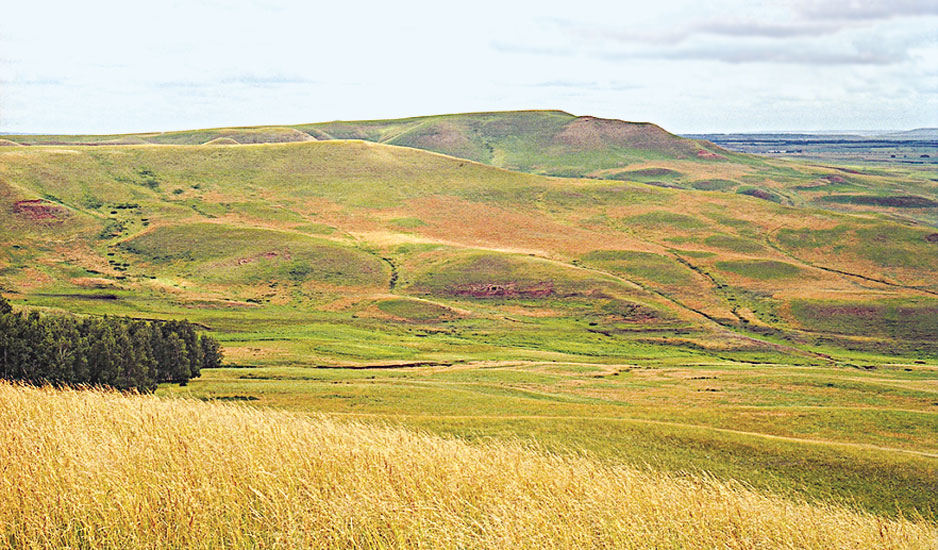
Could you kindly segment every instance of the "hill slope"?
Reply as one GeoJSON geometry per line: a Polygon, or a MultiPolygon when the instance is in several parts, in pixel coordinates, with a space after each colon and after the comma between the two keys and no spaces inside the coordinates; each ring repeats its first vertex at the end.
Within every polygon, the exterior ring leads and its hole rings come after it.
{"type": "Polygon", "coordinates": [[[576,116],[560,111],[520,111],[448,115],[381,121],[337,122],[295,126],[322,139],[361,139],[434,151],[514,170],[552,175],[583,176],[595,170],[612,168],[650,159],[716,159],[723,151],[711,144],[689,140],[670,134],[654,124],[576,116]]]}
{"type": "Polygon", "coordinates": [[[355,139],[432,151],[508,169],[538,174],[631,181],[671,188],[744,194],[772,202],[844,212],[870,212],[902,221],[938,225],[938,189],[932,169],[921,166],[854,166],[832,167],[769,159],[728,151],[708,142],[675,136],[654,125],[574,115],[560,111],[513,111],[505,112],[456,114],[393,120],[346,121],[274,127],[226,128],[159,133],[91,136],[51,136],[32,135],[0,136],[24,145],[69,145],[200,144],[225,145],[343,139],[355,139]]]}
{"type": "Polygon", "coordinates": [[[908,185],[900,175],[857,175],[833,168],[783,163],[746,166],[702,159],[660,160],[630,167],[621,179],[551,177],[511,171],[420,149],[350,139],[250,145],[203,145],[204,134],[189,145],[57,145],[0,148],[0,289],[17,307],[96,315],[121,314],[146,318],[187,318],[204,326],[223,343],[230,368],[212,369],[185,387],[163,387],[158,391],[393,422],[470,438],[526,438],[562,452],[586,450],[612,463],[653,464],[662,470],[706,472],[772,492],[862,508],[878,514],[934,517],[938,308],[938,231],[866,212],[845,213],[811,207],[768,183],[824,176],[824,186],[908,185]],[[719,167],[724,178],[690,178],[702,167],[719,167]],[[738,194],[726,184],[754,188],[738,194]],[[661,187],[665,176],[678,188],[661,187]]]}
{"type": "Polygon", "coordinates": [[[810,355],[830,346],[934,353],[938,260],[932,231],[882,221],[787,207],[743,195],[675,190],[625,182],[548,178],[505,171],[420,150],[358,142],[328,141],[234,147],[168,146],[163,147],[9,148],[0,152],[1,248],[0,285],[35,304],[83,310],[171,314],[179,308],[212,324],[235,328],[225,319],[237,313],[268,320],[297,316],[295,328],[322,321],[380,333],[380,337],[356,348],[330,344],[319,330],[303,332],[316,343],[314,354],[288,330],[277,361],[405,358],[423,355],[429,349],[474,355],[527,353],[545,347],[558,353],[608,356],[634,353],[637,342],[733,350],[779,350],[810,355]],[[420,304],[454,318],[432,338],[398,338],[427,320],[420,304]],[[393,314],[382,302],[403,297],[418,301],[409,306],[393,314]],[[862,310],[869,321],[862,329],[850,324],[850,312],[862,310]],[[682,334],[678,340],[662,341],[665,334],[682,334]]]}

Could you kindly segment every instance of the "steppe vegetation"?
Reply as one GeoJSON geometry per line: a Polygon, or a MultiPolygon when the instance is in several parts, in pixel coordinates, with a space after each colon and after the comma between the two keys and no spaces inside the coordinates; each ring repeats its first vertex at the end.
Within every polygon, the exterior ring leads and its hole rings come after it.
{"type": "Polygon", "coordinates": [[[0,548],[36,548],[521,548],[788,548],[811,549],[850,548],[931,549],[938,543],[936,526],[918,519],[887,519],[832,506],[801,503],[756,493],[743,485],[695,476],[672,476],[627,466],[611,466],[583,457],[563,457],[513,442],[476,445],[422,433],[228,405],[88,391],[59,391],[0,385],[0,461],[4,465],[0,485],[0,548]]]}
{"type": "MultiPolygon", "coordinates": [[[[6,387],[4,399],[79,404],[90,416],[172,409],[195,424],[145,426],[153,445],[170,453],[154,472],[140,472],[140,490],[178,475],[179,497],[122,493],[121,509],[100,509],[90,472],[72,469],[57,487],[76,483],[75,500],[59,503],[57,520],[98,509],[59,541],[98,540],[114,546],[159,532],[184,546],[193,528],[158,515],[156,502],[173,502],[203,519],[205,544],[275,546],[317,537],[334,545],[440,546],[439,540],[478,541],[482,546],[640,544],[642,534],[659,547],[891,547],[932,544],[938,511],[938,226],[936,176],[926,168],[895,165],[824,165],[756,157],[669,135],[658,127],[543,111],[115,136],[8,136],[26,146],[0,147],[0,289],[18,312],[89,319],[118,315],[146,321],[188,319],[222,344],[227,363],[182,386],[161,384],[156,399],[6,387]],[[355,472],[342,470],[332,481],[312,477],[303,444],[317,449],[326,433],[337,439],[336,462],[349,447],[396,459],[415,456],[407,474],[352,460],[375,490],[288,505],[289,497],[321,490],[334,497],[355,472]],[[554,502],[575,526],[547,519],[547,488],[564,468],[575,472],[571,499],[554,502]],[[238,486],[213,488],[222,469],[202,472],[178,453],[196,448],[230,467],[238,486]],[[237,428],[251,433],[243,450],[230,449],[237,428]],[[691,513],[695,506],[715,513],[712,529],[691,513]],[[505,462],[529,465],[516,472],[483,470],[505,462]],[[446,478],[449,462],[478,478],[446,478]],[[283,465],[261,450],[266,444],[285,453],[283,465]],[[870,525],[883,525],[883,539],[868,538],[870,525]],[[439,474],[440,485],[406,485],[439,474]],[[738,503],[741,524],[723,515],[738,503]],[[496,504],[498,493],[525,505],[496,504]],[[645,510],[627,496],[650,498],[645,510]],[[671,498],[681,487],[697,497],[671,498]],[[482,500],[454,498],[463,489],[482,500]],[[131,509],[152,523],[133,523],[131,509]],[[283,529],[258,532],[264,521],[283,529]],[[434,451],[452,459],[430,461],[434,451]]],[[[118,465],[132,447],[75,450],[118,465]]],[[[85,428],[79,422],[40,430],[34,437],[54,437],[85,428]]],[[[39,523],[21,524],[20,546],[37,537],[39,523]]],[[[122,425],[115,419],[106,435],[120,441],[122,425]]]]}

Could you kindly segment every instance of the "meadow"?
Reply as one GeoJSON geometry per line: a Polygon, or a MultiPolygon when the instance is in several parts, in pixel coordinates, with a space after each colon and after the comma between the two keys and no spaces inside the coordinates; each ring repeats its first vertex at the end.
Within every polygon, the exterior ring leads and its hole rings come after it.
{"type": "Polygon", "coordinates": [[[509,443],[473,444],[419,432],[222,404],[97,392],[36,389],[0,384],[0,459],[5,466],[0,481],[0,548],[300,548],[611,548],[869,548],[928,549],[938,542],[936,527],[919,519],[888,519],[828,505],[809,504],[756,493],[744,485],[698,476],[672,476],[634,467],[605,465],[583,456],[559,456],[534,446],[509,443]]]}
{"type": "Polygon", "coordinates": [[[938,410],[934,367],[909,368],[897,365],[875,371],[853,368],[778,364],[753,364],[676,357],[639,360],[629,364],[602,364],[525,361],[486,362],[389,368],[335,368],[285,367],[212,369],[184,388],[166,385],[158,394],[243,403],[371,423],[401,425],[477,441],[506,440],[534,443],[559,454],[585,454],[602,463],[648,465],[659,471],[694,474],[739,481],[768,492],[818,502],[832,502],[885,515],[919,514],[936,520],[935,489],[938,484],[938,410]]]}

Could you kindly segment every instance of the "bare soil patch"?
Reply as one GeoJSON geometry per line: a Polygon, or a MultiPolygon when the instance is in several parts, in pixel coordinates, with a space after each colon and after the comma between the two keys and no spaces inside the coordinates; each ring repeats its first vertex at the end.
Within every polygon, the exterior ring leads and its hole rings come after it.
{"type": "Polygon", "coordinates": [[[759,189],[752,189],[744,191],[742,194],[765,200],[772,200],[772,195],[766,191],[759,189]]]}
{"type": "Polygon", "coordinates": [[[14,212],[29,220],[36,221],[61,219],[68,216],[68,211],[64,208],[53,203],[40,199],[27,200],[19,201],[14,204],[14,212]]]}
{"type": "Polygon", "coordinates": [[[704,150],[698,150],[696,154],[698,158],[710,160],[724,160],[727,158],[724,156],[719,154],[704,150]]]}
{"type": "Polygon", "coordinates": [[[499,283],[472,283],[455,285],[450,288],[450,292],[457,296],[463,296],[483,298],[501,297],[514,298],[542,298],[554,294],[554,284],[550,281],[543,281],[534,283],[509,282],[499,283]]]}
{"type": "Polygon", "coordinates": [[[862,195],[833,195],[822,197],[821,200],[828,202],[869,206],[877,206],[901,208],[929,208],[938,206],[938,201],[925,197],[910,195],[886,196],[862,195]]]}
{"type": "Polygon", "coordinates": [[[674,148],[678,139],[654,124],[646,123],[634,123],[617,120],[588,117],[579,117],[566,126],[563,130],[554,137],[554,143],[575,148],[581,150],[592,150],[601,149],[611,146],[621,146],[633,148],[653,150],[668,150],[674,148]]]}

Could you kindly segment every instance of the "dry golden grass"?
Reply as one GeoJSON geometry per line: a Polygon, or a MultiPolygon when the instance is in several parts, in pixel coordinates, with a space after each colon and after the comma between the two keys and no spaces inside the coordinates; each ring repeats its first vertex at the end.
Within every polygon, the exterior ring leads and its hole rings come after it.
{"type": "Polygon", "coordinates": [[[703,479],[677,478],[628,468],[603,466],[586,458],[562,458],[512,444],[471,445],[430,435],[228,405],[90,391],[62,391],[0,385],[0,548],[453,548],[936,548],[938,528],[922,521],[889,520],[832,507],[801,504],[757,494],[743,487],[703,479]]]}

